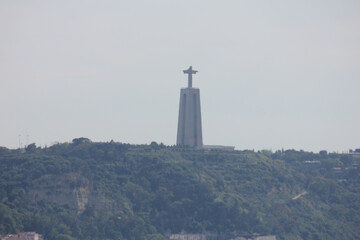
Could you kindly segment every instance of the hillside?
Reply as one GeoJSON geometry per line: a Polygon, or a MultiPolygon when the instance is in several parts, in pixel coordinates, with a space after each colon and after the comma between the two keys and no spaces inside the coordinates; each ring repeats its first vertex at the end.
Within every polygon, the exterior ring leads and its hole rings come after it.
{"type": "Polygon", "coordinates": [[[219,239],[227,239],[238,236],[276,235],[277,239],[360,239],[360,200],[359,155],[329,154],[323,151],[319,154],[293,150],[270,152],[237,151],[233,152],[201,151],[188,148],[169,147],[153,143],[149,145],[131,145],[112,142],[106,143],[93,143],[87,139],[81,138],[69,143],[58,144],[45,148],[38,148],[33,144],[29,145],[24,152],[0,148],[0,234],[11,233],[19,231],[35,231],[44,235],[48,239],[163,239],[166,234],[183,232],[192,233],[211,233],[219,239]]]}

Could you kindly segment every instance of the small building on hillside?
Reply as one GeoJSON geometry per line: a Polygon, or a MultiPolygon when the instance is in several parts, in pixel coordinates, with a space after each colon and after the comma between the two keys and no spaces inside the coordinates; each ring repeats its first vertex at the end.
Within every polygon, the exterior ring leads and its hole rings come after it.
{"type": "MultiPolygon", "coordinates": [[[[171,234],[165,237],[166,240],[220,240],[227,239],[223,236],[225,235],[211,234],[208,233],[204,234],[205,233],[199,234],[188,234],[181,232],[183,233],[175,234],[171,234]]],[[[272,235],[267,235],[269,236],[257,236],[248,238],[242,237],[240,236],[229,240],[276,240],[276,236],[272,235]]]]}
{"type": "Polygon", "coordinates": [[[171,240],[207,240],[206,235],[204,234],[189,234],[182,233],[178,234],[171,234],[168,239],[171,240]]]}
{"type": "Polygon", "coordinates": [[[233,151],[235,150],[235,146],[231,146],[217,145],[203,145],[203,149],[208,150],[217,151],[215,150],[222,151],[233,151]]]}
{"type": "Polygon", "coordinates": [[[260,236],[248,238],[242,237],[237,237],[233,239],[230,240],[276,240],[276,236],[272,235],[269,236],[260,236]]]}
{"type": "Polygon", "coordinates": [[[44,240],[42,235],[35,232],[21,232],[23,233],[13,234],[9,234],[5,236],[0,236],[0,240],[44,240]]]}

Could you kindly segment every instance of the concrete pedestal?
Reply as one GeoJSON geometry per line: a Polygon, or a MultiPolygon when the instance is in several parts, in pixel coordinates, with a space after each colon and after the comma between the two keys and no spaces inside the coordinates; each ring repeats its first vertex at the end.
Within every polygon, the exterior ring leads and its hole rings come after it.
{"type": "Polygon", "coordinates": [[[180,102],[178,123],[177,140],[177,145],[189,146],[193,147],[197,147],[201,148],[203,146],[202,135],[201,117],[200,98],[200,91],[198,88],[194,88],[188,87],[190,88],[182,88],[180,95],[180,102]]]}

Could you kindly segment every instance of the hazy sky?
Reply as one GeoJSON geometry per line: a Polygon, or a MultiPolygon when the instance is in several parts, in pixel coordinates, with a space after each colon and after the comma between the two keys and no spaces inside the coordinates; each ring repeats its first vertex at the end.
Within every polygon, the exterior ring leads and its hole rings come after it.
{"type": "Polygon", "coordinates": [[[288,1],[268,0],[198,1],[146,0],[63,1],[0,0],[0,146],[15,148],[19,146],[19,134],[23,144],[34,142],[42,146],[69,141],[77,137],[87,137],[94,141],[115,141],[138,144],[154,141],[168,145],[175,144],[176,138],[180,88],[187,86],[187,76],[181,72],[190,66],[199,71],[194,77],[193,85],[200,88],[204,144],[232,145],[239,149],[291,149],[341,151],[360,147],[360,0],[308,0],[288,1]]]}

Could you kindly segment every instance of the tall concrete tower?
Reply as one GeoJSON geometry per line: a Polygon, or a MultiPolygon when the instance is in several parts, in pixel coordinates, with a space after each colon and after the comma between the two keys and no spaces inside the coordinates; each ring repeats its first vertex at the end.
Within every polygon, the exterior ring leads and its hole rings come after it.
{"type": "Polygon", "coordinates": [[[177,145],[185,145],[193,147],[203,147],[202,134],[201,116],[200,99],[200,89],[192,87],[192,74],[195,74],[199,71],[192,70],[192,66],[190,66],[189,69],[182,71],[186,74],[188,74],[188,87],[181,89],[180,97],[179,116],[178,120],[177,141],[177,145]]]}

